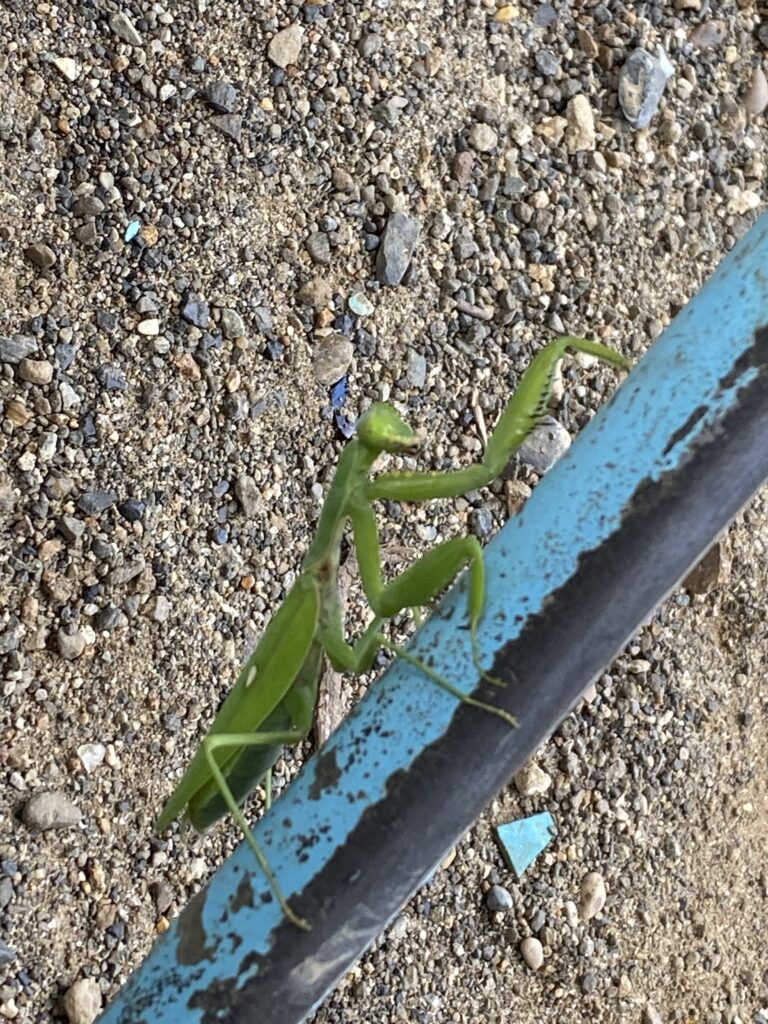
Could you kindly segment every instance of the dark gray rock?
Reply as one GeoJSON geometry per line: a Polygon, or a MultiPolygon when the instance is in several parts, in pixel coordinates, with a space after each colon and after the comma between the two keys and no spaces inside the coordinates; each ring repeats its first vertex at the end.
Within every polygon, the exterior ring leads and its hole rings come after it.
{"type": "Polygon", "coordinates": [[[88,515],[97,515],[103,512],[112,506],[117,499],[117,495],[113,492],[101,491],[93,491],[84,493],[77,502],[77,507],[83,512],[88,515]]]}
{"type": "Polygon", "coordinates": [[[26,358],[33,353],[37,351],[38,345],[37,341],[34,337],[18,334],[10,336],[0,336],[0,362],[6,362],[14,364],[18,364],[21,360],[26,358]]]}
{"type": "Polygon", "coordinates": [[[223,114],[232,114],[237,104],[237,92],[231,84],[225,81],[216,81],[208,85],[205,90],[205,97],[208,104],[216,111],[223,114]]]}
{"type": "Polygon", "coordinates": [[[398,211],[390,214],[377,252],[376,273],[377,280],[383,284],[392,286],[400,284],[412,259],[420,231],[420,223],[417,219],[398,211]]]}
{"type": "Polygon", "coordinates": [[[619,103],[628,122],[634,127],[640,129],[647,127],[656,113],[664,91],[667,80],[673,73],[673,68],[663,49],[659,46],[657,58],[641,48],[636,50],[626,59],[619,76],[618,91],[619,103]]]}

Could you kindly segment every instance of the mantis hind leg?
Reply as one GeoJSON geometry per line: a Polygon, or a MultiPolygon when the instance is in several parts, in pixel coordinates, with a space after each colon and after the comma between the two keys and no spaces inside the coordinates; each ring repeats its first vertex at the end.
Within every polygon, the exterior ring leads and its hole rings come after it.
{"type": "Polygon", "coordinates": [[[514,728],[518,726],[518,720],[511,714],[504,709],[478,700],[470,696],[433,669],[422,660],[413,655],[407,650],[383,637],[381,637],[381,646],[391,651],[418,669],[437,685],[467,705],[492,714],[500,718],[507,724],[514,728]]]}
{"type": "MultiPolygon", "coordinates": [[[[216,749],[250,746],[270,746],[297,743],[304,735],[297,730],[278,733],[217,734],[207,736],[201,743],[212,775],[223,799],[255,856],[273,894],[285,916],[298,927],[306,931],[311,930],[308,922],[293,911],[287,901],[266,856],[254,836],[238,804],[214,755],[216,749]]],[[[269,796],[271,801],[271,769],[268,774],[270,782],[269,796]]]]}

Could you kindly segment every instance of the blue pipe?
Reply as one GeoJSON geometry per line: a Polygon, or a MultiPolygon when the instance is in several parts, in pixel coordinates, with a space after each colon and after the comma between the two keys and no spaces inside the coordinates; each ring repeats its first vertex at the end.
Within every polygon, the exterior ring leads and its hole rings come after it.
{"type": "Polygon", "coordinates": [[[243,844],[178,918],[101,1017],[101,1024],[198,1024],[253,1021],[286,1024],[302,1020],[378,934],[507,779],[556,726],[584,690],[768,476],[768,214],[744,237],[539,486],[521,513],[510,521],[486,549],[487,602],[478,639],[485,664],[509,681],[503,692],[477,680],[466,630],[466,590],[461,580],[410,645],[412,653],[481,699],[496,701],[518,716],[520,727],[514,731],[491,715],[463,706],[401,659],[394,663],[254,830],[293,908],[314,925],[307,935],[283,919],[249,851],[243,844]]]}

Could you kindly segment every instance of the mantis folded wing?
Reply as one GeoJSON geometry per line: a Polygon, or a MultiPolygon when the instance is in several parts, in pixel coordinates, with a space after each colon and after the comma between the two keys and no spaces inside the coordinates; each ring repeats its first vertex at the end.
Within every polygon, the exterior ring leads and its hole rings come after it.
{"type": "MultiPolygon", "coordinates": [[[[381,453],[414,452],[422,441],[389,404],[376,402],[359,420],[356,437],[343,452],[323,508],[314,541],[304,559],[301,572],[227,696],[202,744],[156,822],[160,832],[182,813],[201,832],[229,811],[237,821],[285,915],[302,929],[310,926],[289,907],[275,876],[240,810],[240,804],[262,779],[267,780],[283,746],[300,742],[312,728],[323,655],[327,655],[336,670],[357,674],[370,670],[379,647],[394,647],[382,634],[384,623],[404,609],[428,606],[468,564],[470,570],[469,621],[475,661],[482,675],[475,638],[484,603],[483,550],[475,537],[461,537],[442,542],[387,584],[382,577],[379,537],[373,502],[381,498],[416,501],[457,496],[488,484],[503,471],[509,460],[546,411],[557,364],[569,350],[586,353],[626,370],[630,363],[616,351],[592,341],[564,335],[548,345],[533,359],[489,439],[482,462],[451,472],[391,472],[369,479],[374,463],[381,453]],[[351,522],[361,581],[374,618],[353,646],[346,641],[338,582],[341,541],[347,522],[351,522]]],[[[466,703],[516,724],[507,711],[475,700],[405,652],[399,652],[431,678],[466,703]]]]}

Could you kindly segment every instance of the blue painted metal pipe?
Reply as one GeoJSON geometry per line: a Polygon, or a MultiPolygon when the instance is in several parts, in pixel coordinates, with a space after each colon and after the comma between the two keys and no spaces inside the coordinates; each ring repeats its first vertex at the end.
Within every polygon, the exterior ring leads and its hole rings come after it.
{"type": "Polygon", "coordinates": [[[277,1024],[300,1021],[359,956],[504,783],[548,735],[632,633],[679,580],[768,475],[768,216],[763,217],[727,258],[535,492],[521,514],[511,520],[487,548],[488,593],[479,639],[485,664],[509,682],[504,690],[477,683],[466,628],[466,593],[459,582],[417,637],[411,650],[452,681],[465,681],[476,696],[502,704],[520,719],[514,731],[493,716],[461,705],[403,661],[394,664],[255,830],[293,907],[314,925],[306,934],[283,920],[248,849],[242,845],[174,923],[102,1017],[102,1024],[199,1024],[254,1021],[277,1024]]]}

